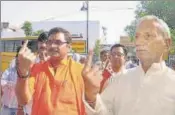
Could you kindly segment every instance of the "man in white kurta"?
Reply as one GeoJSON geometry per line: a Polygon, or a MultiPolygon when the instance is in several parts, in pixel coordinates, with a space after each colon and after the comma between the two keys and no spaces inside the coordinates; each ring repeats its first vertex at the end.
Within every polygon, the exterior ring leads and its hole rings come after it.
{"type": "Polygon", "coordinates": [[[88,72],[89,69],[87,69],[90,64],[86,64],[85,68],[83,72],[85,83],[85,98],[84,102],[86,106],[87,115],[175,115],[175,72],[171,69],[166,66],[163,58],[165,54],[167,54],[170,44],[171,39],[170,38],[170,34],[169,29],[165,22],[158,18],[154,16],[144,16],[140,21],[137,26],[136,31],[136,53],[141,63],[138,67],[128,70],[127,73],[114,77],[115,78],[109,82],[111,82],[105,90],[101,95],[97,94],[98,92],[98,80],[94,81],[94,77],[98,77],[100,75],[94,74],[98,71],[92,69],[88,72]]]}
{"type": "Polygon", "coordinates": [[[93,110],[86,102],[86,109],[88,113],[88,115],[175,115],[175,89],[174,91],[175,85],[175,72],[167,67],[166,66],[164,62],[160,63],[154,63],[145,75],[144,71],[143,71],[141,66],[139,66],[135,68],[130,70],[125,74],[121,76],[119,81],[114,79],[110,82],[114,82],[108,86],[101,95],[101,96],[98,95],[97,97],[95,110],[93,110]]]}

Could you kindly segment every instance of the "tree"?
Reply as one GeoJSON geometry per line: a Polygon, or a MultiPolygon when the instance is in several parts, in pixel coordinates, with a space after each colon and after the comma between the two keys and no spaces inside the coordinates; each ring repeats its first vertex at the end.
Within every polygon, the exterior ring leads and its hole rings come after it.
{"type": "Polygon", "coordinates": [[[38,36],[43,32],[45,31],[42,29],[40,30],[38,30],[32,33],[33,36],[38,36]]]}
{"type": "Polygon", "coordinates": [[[130,36],[132,42],[134,39],[135,32],[136,24],[136,20],[135,20],[130,23],[132,24],[125,27],[125,32],[128,33],[129,37],[130,36]]]}
{"type": "Polygon", "coordinates": [[[95,43],[94,52],[97,57],[99,57],[100,53],[100,39],[97,39],[95,43]]]}
{"type": "Polygon", "coordinates": [[[32,34],[32,26],[31,22],[27,21],[26,20],[23,24],[22,28],[24,31],[26,36],[31,36],[32,34]]]}
{"type": "MultiPolygon", "coordinates": [[[[170,30],[172,35],[173,41],[173,43],[175,43],[175,29],[172,29],[170,30]]],[[[174,44],[174,45],[175,45],[175,44],[174,44]]]]}
{"type": "Polygon", "coordinates": [[[154,15],[162,19],[167,23],[170,28],[172,36],[173,42],[175,45],[175,20],[174,22],[175,18],[175,2],[171,1],[141,1],[139,5],[138,5],[136,10],[135,13],[136,14],[135,19],[131,24],[125,27],[125,30],[127,33],[131,38],[131,41],[134,37],[136,24],[135,22],[137,22],[138,18],[142,17],[146,15],[154,15]]]}

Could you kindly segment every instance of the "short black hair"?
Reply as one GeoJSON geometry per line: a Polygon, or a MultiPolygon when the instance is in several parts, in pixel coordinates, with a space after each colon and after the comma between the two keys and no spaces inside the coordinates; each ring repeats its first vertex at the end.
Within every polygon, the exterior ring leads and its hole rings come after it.
{"type": "Polygon", "coordinates": [[[55,27],[51,29],[48,34],[48,37],[53,34],[62,33],[64,34],[66,42],[69,43],[73,42],[72,41],[72,38],[70,32],[63,28],[59,27],[55,27]]]}
{"type": "Polygon", "coordinates": [[[100,55],[102,55],[108,53],[108,51],[106,50],[102,50],[100,53],[100,55]]]}
{"type": "Polygon", "coordinates": [[[114,48],[121,47],[123,50],[126,57],[128,52],[127,49],[124,45],[119,44],[115,44],[111,47],[110,51],[112,51],[114,48]]]}
{"type": "Polygon", "coordinates": [[[42,32],[38,37],[38,39],[36,39],[40,42],[43,42],[48,40],[48,32],[42,32]]]}

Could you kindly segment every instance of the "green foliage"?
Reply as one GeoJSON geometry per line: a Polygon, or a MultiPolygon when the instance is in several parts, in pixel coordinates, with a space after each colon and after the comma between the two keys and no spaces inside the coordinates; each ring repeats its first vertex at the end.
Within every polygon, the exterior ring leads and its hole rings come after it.
{"type": "Polygon", "coordinates": [[[126,32],[128,33],[131,39],[132,42],[134,40],[135,32],[136,28],[135,30],[136,26],[136,20],[135,20],[131,22],[131,25],[126,26],[125,31],[126,32]]]}
{"type": "Polygon", "coordinates": [[[100,55],[100,40],[98,38],[95,43],[94,52],[97,57],[100,55]]]}
{"type": "Polygon", "coordinates": [[[31,22],[27,21],[26,20],[23,24],[22,28],[24,31],[26,36],[31,36],[32,34],[32,26],[31,22]]]}
{"type": "Polygon", "coordinates": [[[173,46],[172,48],[175,49],[175,29],[171,29],[170,32],[171,30],[171,34],[173,46]]]}
{"type": "Polygon", "coordinates": [[[142,17],[146,15],[154,15],[164,20],[168,25],[170,27],[173,41],[174,45],[175,43],[175,2],[171,1],[141,1],[139,5],[138,5],[136,10],[135,13],[136,14],[135,19],[131,24],[125,27],[125,32],[127,32],[127,33],[131,38],[131,40],[133,40],[135,32],[136,23],[134,22],[137,22],[138,18],[142,17]]]}
{"type": "Polygon", "coordinates": [[[41,30],[36,31],[31,34],[34,36],[38,36],[43,32],[45,31],[41,29],[41,30]]]}

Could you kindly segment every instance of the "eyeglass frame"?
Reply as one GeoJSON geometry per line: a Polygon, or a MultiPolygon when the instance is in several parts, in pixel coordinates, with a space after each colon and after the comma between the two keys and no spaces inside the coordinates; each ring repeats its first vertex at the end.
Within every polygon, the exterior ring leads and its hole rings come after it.
{"type": "Polygon", "coordinates": [[[46,43],[50,45],[54,44],[60,46],[66,43],[68,44],[70,42],[62,42],[61,40],[47,40],[46,43]],[[57,43],[53,42],[53,41],[57,41],[58,42],[59,41],[59,43],[57,43]],[[48,42],[52,41],[51,43],[48,42]]]}
{"type": "Polygon", "coordinates": [[[115,57],[115,56],[122,57],[122,56],[125,56],[125,54],[120,52],[112,52],[109,54],[115,57]],[[116,53],[114,54],[114,53],[116,53]],[[119,53],[120,53],[120,54],[119,53]],[[118,55],[119,54],[119,55],[118,55]]]}

